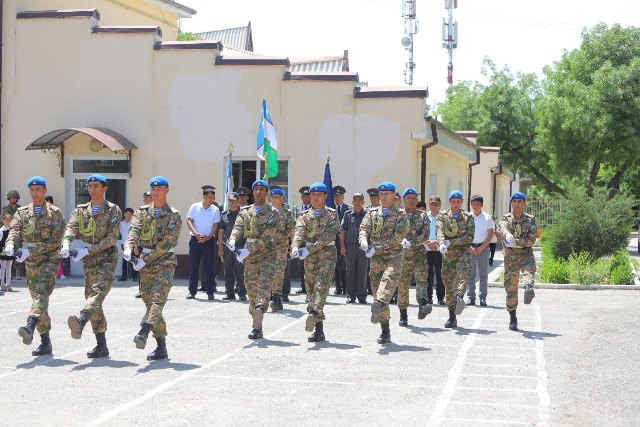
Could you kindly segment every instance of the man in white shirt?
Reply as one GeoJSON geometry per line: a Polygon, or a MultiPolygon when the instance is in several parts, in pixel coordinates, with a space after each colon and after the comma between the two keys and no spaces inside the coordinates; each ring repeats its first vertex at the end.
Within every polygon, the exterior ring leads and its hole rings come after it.
{"type": "MultiPolygon", "coordinates": [[[[126,208],[123,213],[124,215],[124,220],[120,221],[119,228],[121,239],[120,243],[122,247],[122,245],[127,237],[131,226],[131,220],[134,212],[132,208],[126,208]]],[[[131,263],[122,260],[122,273],[119,281],[126,281],[128,277],[128,267],[131,263]]],[[[135,269],[134,272],[133,278],[136,279],[135,269]]]]}
{"type": "Polygon", "coordinates": [[[444,283],[442,277],[442,270],[443,258],[438,248],[436,237],[436,221],[441,209],[441,201],[440,197],[436,195],[432,195],[429,200],[429,211],[428,216],[430,223],[430,231],[429,238],[426,243],[428,276],[427,283],[427,304],[433,304],[433,292],[434,280],[436,283],[436,290],[437,304],[441,306],[445,306],[445,294],[444,283]]]}
{"type": "Polygon", "coordinates": [[[191,237],[189,244],[190,270],[189,281],[189,293],[186,298],[189,299],[194,299],[198,289],[199,268],[201,260],[204,256],[205,277],[208,299],[213,301],[214,297],[214,276],[215,238],[220,220],[220,212],[218,208],[214,203],[215,199],[215,188],[211,186],[203,186],[203,201],[192,204],[187,214],[187,224],[190,231],[191,237]]]}
{"type": "Polygon", "coordinates": [[[471,263],[472,267],[468,285],[468,301],[467,305],[475,305],[476,293],[476,271],[479,275],[480,285],[479,297],[481,306],[487,306],[486,300],[488,285],[488,271],[490,252],[489,245],[494,235],[495,223],[491,216],[482,210],[483,204],[483,197],[479,195],[474,195],[471,199],[471,206],[475,227],[474,238],[470,248],[471,254],[471,263]]]}

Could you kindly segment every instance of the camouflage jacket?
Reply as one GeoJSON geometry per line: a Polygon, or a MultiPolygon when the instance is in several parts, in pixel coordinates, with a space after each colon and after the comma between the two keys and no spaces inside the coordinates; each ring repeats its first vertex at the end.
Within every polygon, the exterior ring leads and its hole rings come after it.
{"type": "Polygon", "coordinates": [[[49,203],[45,203],[40,215],[36,216],[34,212],[33,203],[18,209],[11,222],[9,234],[5,243],[5,247],[11,245],[17,249],[21,247],[27,247],[31,253],[28,262],[40,261],[56,257],[59,249],[59,243],[62,239],[64,228],[64,217],[61,210],[57,207],[49,203]]]}
{"type": "Polygon", "coordinates": [[[92,213],[91,203],[80,204],[73,211],[69,222],[67,225],[62,242],[71,244],[76,237],[91,245],[88,256],[94,256],[108,249],[114,248],[118,239],[119,231],[119,225],[122,218],[122,214],[120,208],[116,205],[106,200],[94,217],[92,213]]]}
{"type": "Polygon", "coordinates": [[[387,215],[383,215],[381,207],[370,208],[365,215],[360,226],[359,235],[359,242],[366,241],[375,248],[376,254],[389,253],[399,253],[403,250],[400,244],[402,240],[409,232],[410,225],[405,211],[395,206],[389,208],[387,215]]]}
{"type": "Polygon", "coordinates": [[[321,210],[320,215],[316,216],[313,208],[306,210],[298,219],[296,223],[294,241],[293,239],[292,248],[299,248],[306,246],[309,251],[310,256],[328,248],[335,251],[335,243],[336,233],[339,232],[339,220],[337,210],[324,206],[321,210]],[[313,245],[308,244],[313,242],[313,245]]]}
{"type": "Polygon", "coordinates": [[[444,244],[445,240],[450,240],[450,248],[465,247],[469,247],[473,240],[475,231],[475,223],[472,214],[461,210],[457,219],[453,215],[451,209],[439,213],[436,222],[436,239],[439,245],[444,244]]]}
{"type": "Polygon", "coordinates": [[[405,212],[409,225],[407,234],[404,236],[412,245],[411,249],[419,248],[428,240],[430,229],[430,221],[427,214],[418,210],[412,213],[405,212]]]}
{"type": "Polygon", "coordinates": [[[285,205],[278,208],[275,208],[280,215],[280,220],[279,225],[280,229],[279,236],[279,243],[289,246],[289,239],[295,228],[296,221],[295,220],[292,211],[285,205]]]}
{"type": "Polygon", "coordinates": [[[515,218],[511,212],[502,216],[498,224],[498,231],[505,236],[509,233],[512,234],[516,241],[516,248],[530,248],[535,244],[536,238],[536,233],[537,229],[536,225],[535,216],[525,213],[519,218],[515,218]]]}
{"type": "Polygon", "coordinates": [[[9,214],[13,217],[15,213],[21,207],[18,203],[16,209],[13,209],[9,203],[8,205],[4,206],[1,211],[0,216],[4,216],[5,214],[9,214]]]}
{"type": "Polygon", "coordinates": [[[177,244],[182,225],[182,220],[179,211],[167,203],[162,209],[158,217],[155,216],[155,209],[153,203],[148,205],[140,206],[135,212],[132,218],[129,232],[124,243],[124,249],[133,249],[134,244],[137,242],[140,248],[153,250],[151,253],[142,253],[142,258],[147,265],[159,260],[163,261],[171,259],[173,255],[173,249],[177,244]]]}
{"type": "Polygon", "coordinates": [[[263,256],[273,252],[275,255],[275,249],[282,238],[280,235],[280,213],[269,204],[265,204],[260,211],[256,214],[255,205],[251,205],[241,208],[230,236],[229,240],[238,241],[242,235],[247,239],[244,247],[250,252],[249,258],[253,259],[257,256],[263,256]]]}

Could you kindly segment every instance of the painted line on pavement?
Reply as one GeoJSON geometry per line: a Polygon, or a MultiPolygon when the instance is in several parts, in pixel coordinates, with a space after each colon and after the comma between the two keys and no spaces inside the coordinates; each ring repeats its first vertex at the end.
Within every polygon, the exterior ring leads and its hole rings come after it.
{"type": "Polygon", "coordinates": [[[510,358],[525,358],[523,357],[529,358],[530,356],[525,354],[519,355],[504,355],[494,354],[474,353],[470,353],[467,355],[472,356],[489,357],[510,358]]]}
{"type": "MultiPolygon", "coordinates": [[[[477,334],[471,332],[466,338],[460,350],[459,350],[453,365],[450,369],[448,374],[446,383],[436,402],[434,408],[431,413],[431,417],[428,425],[435,426],[441,425],[445,413],[453,395],[455,393],[458,380],[462,371],[468,353],[473,344],[477,334]]],[[[486,312],[484,311],[479,311],[471,329],[479,329],[486,312]]]]}
{"type": "Polygon", "coordinates": [[[467,377],[480,377],[501,378],[526,379],[533,379],[537,378],[537,376],[533,376],[513,375],[507,375],[485,374],[478,374],[468,373],[464,373],[460,376],[467,377]]]}
{"type": "Polygon", "coordinates": [[[508,364],[496,364],[476,363],[468,363],[465,365],[470,366],[475,366],[505,368],[521,368],[519,369],[526,368],[532,368],[534,367],[522,366],[524,365],[508,364]]]}
{"type": "MultiPolygon", "coordinates": [[[[51,304],[50,303],[48,307],[50,307],[67,304],[73,302],[81,301],[85,301],[84,297],[79,299],[77,297],[76,299],[68,300],[51,304]]],[[[3,313],[0,317],[1,318],[2,318],[13,315],[24,313],[28,314],[28,310],[16,310],[11,312],[3,313]]]]}
{"type": "MultiPolygon", "coordinates": [[[[549,415],[550,397],[548,390],[548,376],[546,370],[546,364],[544,354],[544,339],[536,339],[536,361],[538,382],[537,387],[539,400],[538,411],[538,421],[540,425],[546,426],[550,425],[549,415]]],[[[542,331],[542,318],[540,305],[536,302],[534,306],[536,317],[536,322],[535,326],[537,331],[542,331]]]]}
{"type": "Polygon", "coordinates": [[[256,377],[240,376],[218,375],[197,375],[196,378],[226,379],[242,381],[253,381],[276,382],[292,383],[315,384],[337,385],[360,386],[391,387],[409,387],[433,389],[439,389],[443,386],[417,384],[395,383],[380,383],[362,382],[342,381],[316,380],[289,378],[278,378],[256,377]]]}
{"type": "Polygon", "coordinates": [[[529,409],[537,409],[537,405],[532,405],[514,404],[506,403],[484,402],[460,401],[455,401],[451,400],[449,404],[472,405],[481,406],[504,407],[509,407],[529,409]]]}
{"type": "Polygon", "coordinates": [[[531,422],[522,422],[510,420],[489,419],[483,418],[451,418],[443,418],[443,421],[455,422],[459,422],[469,424],[469,425],[478,423],[481,424],[487,424],[494,425],[498,424],[503,425],[531,425],[531,422]]]}
{"type": "Polygon", "coordinates": [[[480,391],[503,392],[520,392],[533,393],[537,393],[537,389],[513,388],[498,388],[492,387],[462,386],[458,386],[457,390],[480,391]]]}

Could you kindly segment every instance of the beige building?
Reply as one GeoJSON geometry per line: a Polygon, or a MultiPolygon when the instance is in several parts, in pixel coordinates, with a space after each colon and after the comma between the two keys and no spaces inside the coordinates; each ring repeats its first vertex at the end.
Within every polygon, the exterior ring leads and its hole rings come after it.
{"type": "MultiPolygon", "coordinates": [[[[412,87],[385,88],[359,87],[357,72],[291,72],[289,59],[255,55],[226,54],[221,43],[211,41],[181,42],[169,41],[171,30],[160,29],[169,19],[167,9],[174,10],[171,20],[192,13],[173,1],[125,1],[18,0],[4,3],[3,23],[0,187],[3,194],[12,188],[25,192],[25,181],[35,173],[47,177],[50,193],[66,213],[88,198],[83,179],[91,172],[102,172],[110,181],[110,199],[123,207],[138,206],[151,176],[164,174],[171,182],[169,201],[184,214],[192,202],[201,199],[200,185],[211,184],[218,188],[218,201],[222,202],[229,148],[233,145],[233,173],[236,184],[250,185],[263,168],[256,160],[256,137],[261,101],[265,99],[278,133],[280,174],[274,181],[286,187],[290,204],[299,203],[298,187],[322,179],[326,157],[330,154],[333,183],[345,186],[349,192],[362,191],[385,180],[393,180],[400,188],[421,186],[421,145],[430,141],[424,117],[427,89],[412,87]],[[153,19],[153,5],[165,5],[164,18],[153,19]],[[102,10],[80,9],[90,4],[99,6],[102,10]],[[75,10],[51,10],[71,7],[75,10]]],[[[442,142],[429,150],[428,174],[437,176],[436,188],[441,192],[462,184],[468,188],[467,175],[460,176],[475,148],[452,137],[453,149],[442,142]]],[[[184,230],[177,248],[182,275],[187,270],[188,233],[184,230]]]]}

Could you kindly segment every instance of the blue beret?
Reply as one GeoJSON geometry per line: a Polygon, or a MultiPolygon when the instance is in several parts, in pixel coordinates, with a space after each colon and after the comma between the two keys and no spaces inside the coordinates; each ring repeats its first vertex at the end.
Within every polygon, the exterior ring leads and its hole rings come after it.
{"type": "Polygon", "coordinates": [[[255,189],[255,187],[263,187],[267,189],[269,189],[269,186],[267,182],[263,180],[256,180],[252,185],[252,189],[255,189]]]}
{"type": "Polygon", "coordinates": [[[524,193],[520,192],[517,192],[513,193],[510,199],[510,201],[514,200],[515,199],[526,200],[526,197],[524,193]]]}
{"type": "Polygon", "coordinates": [[[270,195],[279,195],[284,196],[284,191],[280,188],[274,188],[270,190],[270,195]]]}
{"type": "Polygon", "coordinates": [[[328,190],[326,185],[322,182],[314,182],[314,183],[310,185],[309,190],[310,194],[312,192],[320,192],[327,193],[328,190]]]}
{"type": "Polygon", "coordinates": [[[46,181],[43,177],[39,176],[32,176],[27,183],[27,187],[30,187],[34,185],[41,185],[45,187],[46,187],[46,181]]]}
{"type": "Polygon", "coordinates": [[[448,199],[463,199],[463,195],[461,191],[458,190],[454,190],[450,192],[448,199]]]}
{"type": "Polygon", "coordinates": [[[94,182],[94,181],[104,183],[102,184],[107,184],[107,179],[103,176],[99,174],[91,174],[87,179],[87,183],[94,182]]]}
{"type": "Polygon", "coordinates": [[[413,188],[408,188],[406,189],[405,189],[402,195],[402,197],[405,197],[407,195],[417,195],[417,190],[413,188]]]}
{"type": "Polygon", "coordinates": [[[396,186],[391,182],[384,182],[380,184],[377,186],[378,191],[391,191],[395,192],[396,190],[396,186]]]}
{"type": "Polygon", "coordinates": [[[164,177],[160,176],[156,176],[156,177],[151,178],[149,182],[150,187],[159,186],[168,186],[169,184],[168,180],[164,177]]]}

